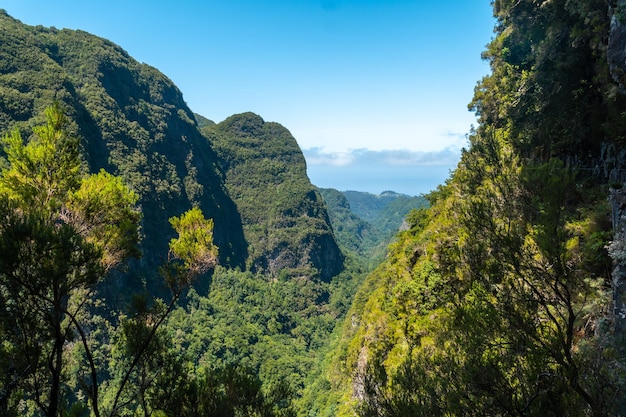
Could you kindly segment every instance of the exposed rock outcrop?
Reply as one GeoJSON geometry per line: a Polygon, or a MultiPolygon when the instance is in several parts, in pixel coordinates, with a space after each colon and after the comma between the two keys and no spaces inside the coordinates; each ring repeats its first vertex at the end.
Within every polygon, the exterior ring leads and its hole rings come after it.
{"type": "Polygon", "coordinates": [[[626,191],[622,188],[616,189],[611,187],[610,194],[610,199],[612,207],[613,223],[615,234],[613,242],[609,246],[609,253],[613,261],[612,281],[613,297],[614,321],[615,334],[622,334],[626,329],[626,191]]]}
{"type": "Polygon", "coordinates": [[[626,0],[618,0],[614,6],[610,8],[611,23],[607,55],[609,67],[612,77],[619,85],[622,93],[626,93],[626,0]]]}

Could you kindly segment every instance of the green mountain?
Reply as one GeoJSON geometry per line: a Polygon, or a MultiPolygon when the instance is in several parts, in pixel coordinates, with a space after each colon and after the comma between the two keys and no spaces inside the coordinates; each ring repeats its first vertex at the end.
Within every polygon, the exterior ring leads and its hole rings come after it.
{"type": "Polygon", "coordinates": [[[427,199],[422,196],[410,196],[393,192],[394,191],[386,191],[378,195],[363,192],[353,191],[345,191],[344,193],[353,211],[361,218],[369,222],[383,233],[387,235],[392,235],[397,233],[402,225],[406,216],[411,210],[426,207],[428,203],[427,199]]]}
{"type": "Polygon", "coordinates": [[[327,280],[342,270],[342,257],[333,237],[325,209],[305,174],[303,157],[293,137],[278,124],[264,123],[258,116],[246,115],[233,117],[216,126],[210,120],[194,115],[184,102],[181,92],[158,70],[135,61],[124,50],[108,41],[80,31],[62,30],[26,26],[2,12],[0,16],[3,30],[0,34],[0,130],[6,132],[18,128],[28,137],[32,126],[42,122],[43,109],[56,100],[64,104],[75,132],[81,139],[86,171],[94,172],[103,169],[118,175],[139,195],[143,216],[142,258],[130,268],[138,279],[150,279],[167,252],[167,244],[173,232],[163,227],[171,216],[178,215],[193,205],[198,206],[215,222],[215,241],[220,249],[220,265],[277,273],[286,268],[314,268],[327,280]],[[199,125],[204,128],[208,138],[199,131],[199,125]]]}
{"type": "Polygon", "coordinates": [[[329,280],[343,269],[343,258],[338,249],[324,204],[319,194],[306,175],[306,165],[303,154],[289,131],[277,123],[267,122],[257,115],[249,113],[232,116],[214,126],[206,126],[202,130],[217,155],[227,190],[232,197],[241,216],[245,234],[249,243],[249,267],[255,271],[266,271],[275,276],[290,270],[297,275],[303,269],[314,267],[324,280],[329,280]]]}
{"type": "Polygon", "coordinates": [[[385,191],[378,195],[370,193],[350,190],[348,190],[343,192],[343,193],[349,202],[352,209],[357,215],[367,221],[374,221],[389,203],[398,199],[410,199],[411,197],[391,191],[385,191]]]}

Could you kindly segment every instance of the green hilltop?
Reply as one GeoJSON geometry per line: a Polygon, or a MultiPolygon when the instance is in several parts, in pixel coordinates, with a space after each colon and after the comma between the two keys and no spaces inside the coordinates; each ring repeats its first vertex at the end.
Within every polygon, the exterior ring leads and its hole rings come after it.
{"type": "Polygon", "coordinates": [[[311,267],[315,269],[325,281],[340,273],[343,267],[343,257],[336,243],[324,204],[319,194],[306,175],[306,163],[303,155],[295,140],[288,130],[276,123],[266,121],[251,112],[232,116],[217,125],[203,127],[202,131],[217,154],[226,189],[233,199],[242,218],[243,227],[249,243],[249,265],[253,271],[265,271],[273,275],[288,273],[298,274],[311,267]]]}

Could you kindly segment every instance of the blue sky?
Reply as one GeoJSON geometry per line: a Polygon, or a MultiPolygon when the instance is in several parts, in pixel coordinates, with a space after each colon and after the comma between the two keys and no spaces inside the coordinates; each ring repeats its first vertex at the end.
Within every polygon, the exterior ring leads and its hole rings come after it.
{"type": "Polygon", "coordinates": [[[178,1],[112,0],[105,2],[22,0],[0,0],[0,8],[27,24],[84,30],[117,43],[138,60],[158,68],[180,88],[187,103],[193,111],[218,122],[235,113],[253,111],[268,121],[279,122],[291,131],[305,153],[310,179],[317,186],[375,192],[390,190],[412,194],[427,192],[443,182],[457,162],[460,148],[466,144],[465,136],[476,119],[467,109],[475,84],[490,70],[479,56],[492,37],[493,19],[489,0],[231,0],[178,1]]]}

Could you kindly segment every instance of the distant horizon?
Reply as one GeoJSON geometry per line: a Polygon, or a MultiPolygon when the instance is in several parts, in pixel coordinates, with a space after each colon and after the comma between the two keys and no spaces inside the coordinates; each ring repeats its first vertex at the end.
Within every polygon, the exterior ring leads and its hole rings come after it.
{"type": "Polygon", "coordinates": [[[319,188],[327,188],[334,189],[341,192],[350,191],[355,191],[369,193],[375,195],[379,195],[387,191],[393,192],[413,197],[425,195],[437,189],[438,185],[443,185],[450,175],[451,169],[446,166],[431,168],[423,168],[418,171],[409,173],[412,175],[402,176],[402,172],[396,175],[401,178],[396,178],[391,181],[387,178],[377,181],[363,179],[357,183],[352,180],[345,181],[337,180],[338,176],[349,176],[354,173],[348,169],[333,169],[319,170],[307,168],[307,174],[312,184],[319,188]]]}
{"type": "Polygon", "coordinates": [[[385,191],[392,191],[412,196],[424,195],[434,190],[440,185],[444,184],[458,164],[461,154],[461,149],[465,146],[466,138],[459,138],[455,146],[451,146],[439,152],[413,152],[408,150],[390,151],[373,151],[365,149],[360,149],[339,153],[329,153],[316,148],[302,150],[307,162],[307,173],[312,183],[320,188],[332,188],[342,191],[352,189],[356,191],[368,192],[377,195],[385,191]]]}

